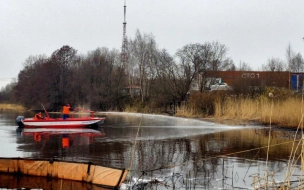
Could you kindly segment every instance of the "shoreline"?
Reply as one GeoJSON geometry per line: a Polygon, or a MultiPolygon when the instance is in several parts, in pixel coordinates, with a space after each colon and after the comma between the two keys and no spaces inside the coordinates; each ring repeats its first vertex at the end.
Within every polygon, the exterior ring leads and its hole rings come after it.
{"type": "MultiPolygon", "coordinates": [[[[209,116],[205,117],[190,117],[179,115],[173,115],[174,117],[178,117],[192,119],[196,119],[220,124],[229,125],[241,125],[245,126],[249,125],[253,125],[270,126],[270,123],[261,122],[255,119],[231,119],[229,118],[209,116]]],[[[17,104],[5,103],[0,103],[0,111],[31,111],[24,108],[24,107],[17,104]]],[[[286,129],[291,130],[296,130],[298,126],[290,127],[292,126],[282,126],[278,124],[272,123],[271,126],[278,128],[286,129]]],[[[160,113],[156,115],[168,115],[166,114],[162,114],[160,113]]],[[[131,113],[129,112],[125,112],[126,113],[131,113]]],[[[100,111],[96,111],[96,113],[98,112],[100,111]]],[[[135,112],[133,113],[137,113],[139,112],[135,112]]],[[[125,113],[123,112],[121,112],[121,113],[125,113]]]]}

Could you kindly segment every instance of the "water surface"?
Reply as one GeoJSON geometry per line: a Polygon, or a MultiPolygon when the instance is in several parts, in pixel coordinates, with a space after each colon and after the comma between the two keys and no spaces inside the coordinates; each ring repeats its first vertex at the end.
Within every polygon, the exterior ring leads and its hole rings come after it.
{"type": "MultiPolygon", "coordinates": [[[[228,126],[200,120],[180,118],[169,116],[121,113],[99,113],[95,115],[107,117],[106,122],[96,129],[70,130],[35,130],[21,129],[16,126],[15,120],[18,115],[29,117],[35,113],[0,112],[0,136],[1,150],[0,157],[17,157],[47,159],[56,159],[81,162],[91,162],[109,167],[124,168],[130,170],[127,180],[123,183],[122,189],[130,188],[163,189],[173,188],[186,189],[230,189],[235,188],[252,189],[261,183],[252,184],[265,176],[269,176],[272,171],[271,178],[277,182],[284,181],[292,147],[300,136],[295,136],[295,132],[274,129],[270,131],[269,127],[250,125],[228,126]],[[267,144],[271,145],[268,149],[267,144]]],[[[294,164],[293,180],[297,180],[299,174],[300,159],[296,156],[294,164]]],[[[52,114],[52,116],[59,117],[62,115],[52,114]]],[[[298,150],[295,155],[300,155],[298,150]]]]}

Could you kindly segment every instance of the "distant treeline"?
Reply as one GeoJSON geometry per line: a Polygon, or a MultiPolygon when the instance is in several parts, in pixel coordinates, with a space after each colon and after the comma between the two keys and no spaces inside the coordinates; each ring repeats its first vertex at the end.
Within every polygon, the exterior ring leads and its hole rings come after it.
{"type": "MultiPolygon", "coordinates": [[[[209,42],[185,45],[172,56],[164,49],[158,49],[154,36],[143,34],[137,31],[134,39],[128,39],[125,56],[126,60],[122,60],[122,53],[116,49],[110,50],[107,48],[99,48],[89,52],[85,55],[79,55],[74,48],[66,45],[55,51],[48,57],[44,55],[30,56],[25,60],[23,69],[19,72],[17,81],[9,85],[0,91],[0,101],[7,102],[18,103],[29,109],[34,109],[41,108],[41,103],[48,109],[60,110],[63,105],[69,103],[73,107],[80,106],[96,110],[108,111],[110,110],[121,111],[136,107],[135,111],[154,112],[161,112],[166,110],[168,106],[178,104],[186,100],[192,85],[194,81],[200,80],[200,92],[204,92],[204,77],[206,72],[210,71],[239,70],[243,69],[250,70],[249,65],[243,62],[238,69],[228,55],[228,48],[224,45],[217,42],[209,42]]],[[[283,67],[275,67],[274,64],[281,64],[281,60],[270,59],[264,69],[283,69],[283,67]]]]}

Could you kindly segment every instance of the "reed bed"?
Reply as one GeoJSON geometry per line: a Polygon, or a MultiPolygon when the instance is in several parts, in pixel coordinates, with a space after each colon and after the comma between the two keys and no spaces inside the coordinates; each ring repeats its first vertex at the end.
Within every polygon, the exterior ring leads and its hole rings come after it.
{"type": "Polygon", "coordinates": [[[297,127],[301,119],[302,111],[303,104],[301,98],[291,97],[284,100],[278,100],[269,98],[261,97],[256,99],[246,98],[234,98],[230,97],[223,100],[219,100],[214,102],[215,111],[214,116],[217,118],[227,118],[239,120],[254,120],[265,124],[269,123],[271,117],[271,119],[273,124],[281,126],[292,127],[297,127]],[[272,114],[270,111],[273,105],[272,114]]]}
{"type": "MultiPolygon", "coordinates": [[[[195,117],[202,118],[211,117],[218,119],[246,120],[248,121],[253,120],[270,126],[266,130],[260,131],[258,139],[250,136],[246,133],[236,134],[233,130],[229,135],[233,136],[237,135],[241,138],[251,141],[260,141],[256,144],[266,145],[259,149],[260,153],[267,156],[265,161],[266,165],[258,169],[265,171],[252,176],[252,184],[253,189],[274,189],[278,190],[297,189],[304,189],[303,177],[304,167],[304,141],[303,128],[303,98],[295,96],[276,97],[263,95],[255,98],[236,96],[224,95],[224,96],[213,93],[203,94],[192,94],[187,102],[182,102],[173,110],[176,116],[179,116],[191,118],[195,117]],[[297,129],[296,132],[289,137],[291,141],[290,153],[287,167],[286,168],[286,175],[284,181],[276,181],[275,173],[279,171],[271,171],[274,169],[268,166],[268,155],[277,155],[279,150],[283,150],[284,147],[281,138],[275,138],[276,135],[286,137],[282,132],[272,131],[272,125],[275,125],[297,129]],[[302,169],[298,180],[291,180],[294,173],[294,169],[298,167],[299,161],[302,169]],[[295,138],[299,135],[303,137],[301,140],[295,138]]],[[[151,180],[151,185],[156,185],[155,189],[162,185],[166,187],[176,187],[180,185],[186,189],[195,189],[200,186],[208,190],[208,184],[211,184],[209,173],[206,174],[205,178],[197,180],[188,180],[196,177],[196,172],[185,174],[177,176],[183,179],[165,181],[151,180]],[[184,182],[184,184],[177,184],[180,182],[184,182]],[[205,181],[202,185],[201,181],[205,181]]],[[[243,152],[257,151],[256,147],[250,149],[219,156],[224,159],[228,156],[243,152]]],[[[213,158],[209,158],[199,159],[203,162],[213,158]]],[[[224,163],[223,161],[223,173],[225,172],[224,163]]],[[[223,175],[223,182],[227,177],[223,175]]],[[[232,177],[231,181],[235,180],[233,174],[232,177]]],[[[175,179],[175,174],[171,179],[175,179]]],[[[255,156],[251,159],[256,160],[255,156]]],[[[233,182],[231,188],[233,188],[233,182]]]]}
{"type": "Polygon", "coordinates": [[[26,110],[23,106],[16,104],[2,103],[0,103],[0,110],[13,110],[22,111],[26,110]]]}

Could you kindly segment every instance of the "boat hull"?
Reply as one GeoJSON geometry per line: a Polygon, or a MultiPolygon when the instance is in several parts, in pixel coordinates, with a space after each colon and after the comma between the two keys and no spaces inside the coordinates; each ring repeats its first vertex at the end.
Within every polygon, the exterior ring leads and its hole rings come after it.
{"type": "Polygon", "coordinates": [[[94,117],[91,117],[87,118],[69,118],[65,119],[57,118],[58,119],[51,118],[47,118],[39,120],[31,118],[25,118],[21,120],[22,123],[25,128],[35,128],[39,127],[48,128],[83,128],[95,125],[97,125],[104,122],[105,118],[94,117]]]}

